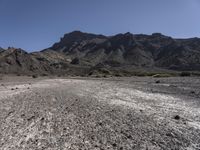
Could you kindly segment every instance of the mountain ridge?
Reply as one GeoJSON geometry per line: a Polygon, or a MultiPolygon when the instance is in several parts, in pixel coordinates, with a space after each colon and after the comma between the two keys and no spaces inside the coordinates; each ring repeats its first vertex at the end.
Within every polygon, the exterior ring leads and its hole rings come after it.
{"type": "MultiPolygon", "coordinates": [[[[198,65],[200,62],[199,58],[200,56],[199,52],[200,52],[200,38],[180,39],[174,39],[168,36],[163,35],[160,33],[155,33],[151,35],[134,34],[128,32],[124,34],[116,34],[118,35],[108,37],[104,36],[98,37],[100,36],[93,37],[93,39],[85,40],[75,41],[70,48],[63,47],[57,48],[53,47],[49,48],[59,52],[61,48],[66,48],[65,53],[76,59],[80,59],[80,61],[89,60],[95,56],[95,59],[100,59],[99,61],[90,63],[97,65],[99,63],[111,63],[111,59],[114,62],[119,63],[123,65],[131,65],[142,66],[152,64],[151,66],[156,65],[156,67],[161,67],[161,68],[186,70],[190,69],[192,65],[197,66],[192,69],[199,69],[198,65]],[[192,57],[197,54],[196,61],[191,60],[188,56],[192,57]],[[97,56],[96,52],[99,52],[98,55],[103,55],[101,59],[97,56]],[[188,62],[184,66],[184,62],[188,62]],[[187,52],[189,54],[183,54],[187,52]]],[[[64,38],[68,39],[67,36],[73,34],[73,32],[65,35],[64,38]]],[[[89,33],[84,33],[80,32],[80,34],[84,34],[86,35],[89,33]]],[[[63,43],[62,39],[60,43],[64,44],[63,43]]]]}
{"type": "Polygon", "coordinates": [[[133,71],[137,68],[142,69],[154,70],[155,68],[160,69],[184,71],[190,70],[191,71],[200,71],[200,38],[177,39],[158,33],[153,33],[152,35],[138,34],[133,34],[129,32],[122,34],[123,33],[111,36],[107,36],[98,34],[86,33],[79,31],[74,31],[64,35],[59,41],[48,48],[37,52],[33,52],[29,53],[21,49],[9,48],[6,50],[0,47],[0,73],[13,73],[18,72],[22,73],[27,72],[33,73],[37,72],[52,73],[62,73],[77,72],[77,75],[79,71],[89,73],[87,72],[96,67],[103,66],[110,70],[114,69],[119,70],[126,68],[127,71],[133,71]]]}

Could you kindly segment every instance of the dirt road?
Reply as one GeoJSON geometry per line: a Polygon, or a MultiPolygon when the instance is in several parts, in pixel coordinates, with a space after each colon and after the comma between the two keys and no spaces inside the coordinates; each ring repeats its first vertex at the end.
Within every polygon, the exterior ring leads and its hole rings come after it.
{"type": "Polygon", "coordinates": [[[20,77],[12,79],[0,81],[0,149],[3,150],[82,150],[105,150],[109,149],[120,150],[141,150],[180,149],[192,150],[200,149],[200,78],[166,78],[160,79],[148,78],[131,78],[109,79],[40,79],[31,79],[20,77]]]}

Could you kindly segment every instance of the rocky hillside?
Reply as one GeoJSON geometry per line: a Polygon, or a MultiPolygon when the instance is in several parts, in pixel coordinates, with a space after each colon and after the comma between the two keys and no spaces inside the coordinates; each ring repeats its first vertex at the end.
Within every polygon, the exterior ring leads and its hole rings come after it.
{"type": "Polygon", "coordinates": [[[109,37],[79,32],[80,31],[75,31],[64,36],[61,41],[57,43],[50,48],[51,49],[58,52],[61,52],[68,56],[72,59],[72,64],[94,66],[100,64],[107,65],[113,67],[131,66],[140,67],[149,67],[147,68],[155,67],[168,69],[181,70],[200,70],[200,38],[184,39],[174,39],[170,37],[166,36],[159,33],[155,33],[151,35],[134,35],[130,33],[120,34],[113,36],[109,37]]]}
{"type": "Polygon", "coordinates": [[[61,70],[61,66],[62,68],[68,64],[68,60],[65,55],[63,55],[54,51],[46,51],[40,52],[28,53],[25,51],[21,49],[11,48],[9,48],[6,50],[1,49],[3,50],[0,53],[0,72],[3,73],[15,73],[19,74],[23,73],[39,73],[43,74],[48,73],[53,73],[61,70]]]}
{"type": "Polygon", "coordinates": [[[75,31],[64,35],[64,36],[60,41],[49,48],[38,52],[28,53],[22,49],[10,48],[6,49],[0,48],[0,73],[39,73],[46,74],[44,73],[61,74],[87,74],[97,68],[105,68],[108,70],[119,70],[124,69],[130,72],[136,69],[155,70],[155,69],[174,70],[200,70],[200,38],[182,39],[176,39],[157,33],[150,35],[139,34],[135,35],[130,33],[120,34],[113,36],[108,36],[85,33],[79,31],[75,31]]]}

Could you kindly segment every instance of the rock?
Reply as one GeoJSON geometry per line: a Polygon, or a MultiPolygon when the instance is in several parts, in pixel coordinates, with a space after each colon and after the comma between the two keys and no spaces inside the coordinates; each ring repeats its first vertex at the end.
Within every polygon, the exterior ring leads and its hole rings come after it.
{"type": "Polygon", "coordinates": [[[194,94],[195,94],[195,91],[192,91],[189,93],[194,94]]]}
{"type": "Polygon", "coordinates": [[[112,144],[113,147],[117,147],[117,144],[115,143],[112,144]]]}
{"type": "Polygon", "coordinates": [[[179,115],[175,115],[174,118],[176,120],[180,120],[180,116],[179,115]]]}
{"type": "Polygon", "coordinates": [[[160,80],[158,80],[154,83],[160,83],[160,80]]]}

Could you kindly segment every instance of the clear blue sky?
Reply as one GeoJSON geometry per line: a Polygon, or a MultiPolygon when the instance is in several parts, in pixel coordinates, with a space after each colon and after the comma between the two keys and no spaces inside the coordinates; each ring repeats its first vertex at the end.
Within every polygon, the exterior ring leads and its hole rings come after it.
{"type": "Polygon", "coordinates": [[[160,32],[166,35],[178,38],[195,37],[200,37],[200,0],[0,0],[0,47],[8,48],[8,46],[19,47],[29,51],[45,49],[50,46],[66,33],[75,30],[80,30],[86,32],[98,33],[102,34],[111,35],[122,32],[126,32],[150,34],[154,32],[160,32]]]}

